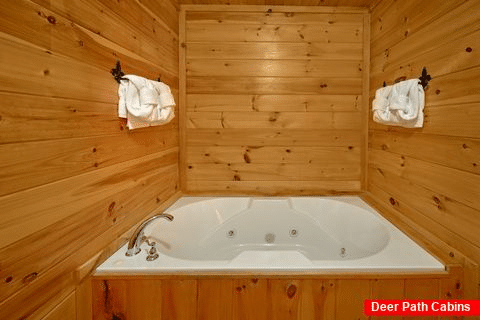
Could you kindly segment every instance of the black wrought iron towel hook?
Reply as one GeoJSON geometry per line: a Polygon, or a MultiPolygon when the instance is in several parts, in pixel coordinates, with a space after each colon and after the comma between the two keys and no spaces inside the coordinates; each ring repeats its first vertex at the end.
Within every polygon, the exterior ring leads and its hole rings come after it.
{"type": "MultiPolygon", "coordinates": [[[[426,67],[424,67],[422,71],[422,75],[419,77],[420,83],[422,86],[424,90],[425,90],[428,85],[429,81],[432,79],[430,75],[427,72],[426,67]]],[[[406,77],[404,76],[402,77],[400,77],[395,80],[394,83],[397,83],[406,80],[406,77]]],[[[383,83],[383,87],[386,87],[387,85],[385,81],[383,83]]]]}
{"type": "Polygon", "coordinates": [[[119,60],[117,60],[115,67],[116,68],[111,69],[111,73],[116,81],[119,83],[120,83],[120,80],[128,80],[125,78],[121,78],[125,75],[124,73],[121,69],[121,65],[119,60]]]}
{"type": "Polygon", "coordinates": [[[424,67],[422,71],[422,75],[421,76],[419,79],[421,81],[420,83],[422,86],[424,90],[428,85],[429,81],[432,79],[430,75],[427,72],[426,67],[424,67]]]}
{"type": "MultiPolygon", "coordinates": [[[[123,78],[123,77],[125,74],[121,69],[121,65],[119,60],[117,60],[114,68],[112,70],[111,68],[111,73],[116,81],[120,84],[120,80],[128,80],[127,78],[123,78]]],[[[161,81],[161,77],[158,77],[157,80],[159,82],[161,81]]]]}

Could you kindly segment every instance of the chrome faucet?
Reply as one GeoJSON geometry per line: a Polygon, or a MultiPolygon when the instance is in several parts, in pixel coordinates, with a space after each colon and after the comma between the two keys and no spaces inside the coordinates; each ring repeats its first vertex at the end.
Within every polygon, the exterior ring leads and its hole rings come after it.
{"type": "Polygon", "coordinates": [[[167,213],[163,213],[152,216],[140,224],[134,232],[131,237],[129,241],[126,256],[132,256],[137,254],[141,251],[140,247],[142,243],[146,240],[144,233],[144,228],[154,220],[158,218],[164,218],[170,221],[173,221],[174,217],[167,213]]]}

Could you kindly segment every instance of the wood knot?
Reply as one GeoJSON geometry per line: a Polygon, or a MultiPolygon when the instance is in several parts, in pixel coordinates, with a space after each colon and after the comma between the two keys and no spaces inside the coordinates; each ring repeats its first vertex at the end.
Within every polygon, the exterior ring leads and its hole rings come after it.
{"type": "Polygon", "coordinates": [[[94,147],[92,149],[93,154],[94,153],[98,150],[94,147]]]}
{"type": "Polygon", "coordinates": [[[453,258],[455,256],[454,252],[450,252],[449,255],[449,256],[453,258]]]}
{"type": "Polygon", "coordinates": [[[252,281],[252,283],[256,284],[258,282],[258,278],[254,278],[250,281],[252,281]]]}
{"type": "Polygon", "coordinates": [[[289,285],[286,291],[288,298],[291,299],[295,296],[297,289],[297,287],[296,286],[292,284],[293,285],[289,285]]]}
{"type": "Polygon", "coordinates": [[[240,293],[242,290],[243,289],[239,286],[240,287],[236,287],[236,291],[240,293]]]}
{"type": "Polygon", "coordinates": [[[31,273],[27,275],[22,279],[22,283],[26,284],[31,282],[37,278],[38,274],[38,272],[35,272],[31,273]]]}
{"type": "Polygon", "coordinates": [[[126,319],[124,315],[122,314],[118,314],[114,313],[116,314],[112,314],[112,319],[110,320],[124,320],[126,319]]]}
{"type": "Polygon", "coordinates": [[[396,205],[397,204],[396,200],[392,197],[390,197],[389,200],[391,204],[392,205],[396,205]]]}
{"type": "Polygon", "coordinates": [[[246,163],[251,163],[251,160],[247,152],[245,152],[243,156],[246,163]]]}
{"type": "Polygon", "coordinates": [[[441,91],[438,89],[434,92],[438,95],[439,95],[441,91]]]}
{"type": "Polygon", "coordinates": [[[469,53],[473,51],[474,50],[470,47],[468,47],[464,50],[467,50],[465,51],[469,53]]]}
{"type": "Polygon", "coordinates": [[[239,175],[237,175],[235,174],[233,178],[235,182],[236,181],[240,181],[241,180],[239,175]]]}
{"type": "Polygon", "coordinates": [[[5,278],[5,283],[10,283],[13,279],[13,277],[11,276],[7,276],[9,277],[5,278]]]}
{"type": "Polygon", "coordinates": [[[277,120],[278,114],[276,111],[275,113],[271,114],[268,120],[268,121],[273,122],[275,122],[277,120]]]}
{"type": "Polygon", "coordinates": [[[116,204],[114,200],[109,206],[108,208],[108,212],[111,213],[113,212],[111,211],[113,211],[116,204]]]}
{"type": "Polygon", "coordinates": [[[55,17],[51,16],[48,16],[47,18],[48,22],[52,24],[56,24],[56,20],[55,17]]]}
{"type": "Polygon", "coordinates": [[[437,196],[433,196],[433,200],[437,205],[441,204],[441,201],[437,196]]]}
{"type": "Polygon", "coordinates": [[[326,84],[322,84],[321,83],[320,88],[325,88],[329,86],[326,84]]]}

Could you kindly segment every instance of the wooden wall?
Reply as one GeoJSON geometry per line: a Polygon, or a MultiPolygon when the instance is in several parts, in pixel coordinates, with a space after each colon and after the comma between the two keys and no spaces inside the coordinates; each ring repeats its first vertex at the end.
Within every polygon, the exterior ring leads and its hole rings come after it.
{"type": "Polygon", "coordinates": [[[178,101],[178,9],[174,1],[40,0],[2,1],[0,22],[0,319],[40,319],[49,313],[48,319],[75,319],[75,307],[79,312],[84,306],[74,307],[81,298],[74,289],[102,258],[121,244],[120,236],[159,206],[165,205],[178,194],[178,120],[162,127],[129,131],[117,116],[117,84],[109,73],[119,58],[126,73],[132,73],[151,78],[158,78],[170,85],[178,101]]]}
{"type": "Polygon", "coordinates": [[[361,168],[364,131],[362,94],[364,90],[362,77],[366,75],[364,43],[368,35],[368,17],[363,9],[347,9],[291,7],[223,6],[182,6],[181,19],[181,52],[180,70],[185,66],[185,94],[185,121],[180,124],[185,136],[184,156],[181,165],[185,172],[181,178],[183,191],[189,193],[322,194],[360,191],[362,175],[361,168]]]}
{"type": "MultiPolygon", "coordinates": [[[[383,82],[390,84],[398,77],[417,78],[425,66],[432,79],[426,91],[425,123],[422,129],[410,129],[391,127],[369,122],[368,177],[368,195],[389,214],[390,218],[405,226],[426,244],[439,248],[437,252],[445,260],[464,257],[480,264],[480,84],[480,1],[423,1],[420,7],[415,1],[384,0],[373,10],[371,18],[371,55],[370,102],[383,82]]],[[[474,285],[478,293],[478,273],[474,285]]]]}
{"type": "MultiPolygon", "coordinates": [[[[377,317],[368,317],[363,314],[364,299],[463,299],[463,283],[461,269],[452,268],[450,275],[364,275],[353,277],[335,275],[309,276],[256,277],[236,276],[181,276],[166,278],[161,276],[125,277],[95,277],[93,281],[93,320],[127,319],[132,320],[157,320],[164,319],[187,320],[201,319],[218,320],[230,319],[241,320],[261,320],[274,319],[278,320],[297,319],[305,320],[316,319],[332,320],[359,319],[377,319],[377,317]]],[[[427,319],[424,317],[415,317],[407,319],[427,319]]],[[[456,317],[446,317],[451,320],[456,317]]]]}
{"type": "Polygon", "coordinates": [[[368,8],[375,5],[379,0],[179,0],[179,3],[184,4],[192,4],[215,5],[221,4],[226,5],[275,5],[298,6],[321,6],[344,7],[363,7],[368,8]]]}

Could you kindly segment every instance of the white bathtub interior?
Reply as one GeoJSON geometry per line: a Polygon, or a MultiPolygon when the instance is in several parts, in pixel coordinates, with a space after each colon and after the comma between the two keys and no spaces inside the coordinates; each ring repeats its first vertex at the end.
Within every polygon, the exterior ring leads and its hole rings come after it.
{"type": "Polygon", "coordinates": [[[160,257],[153,261],[145,261],[149,247],[145,242],[142,246],[142,252],[133,257],[125,257],[126,244],[96,269],[98,273],[163,273],[225,271],[256,271],[261,272],[278,271],[333,272],[337,271],[368,272],[387,272],[391,271],[414,272],[430,272],[445,271],[445,266],[410,239],[359,198],[351,196],[333,197],[286,197],[282,198],[232,197],[183,197],[165,211],[176,217],[172,222],[161,219],[152,222],[144,231],[149,240],[155,242],[160,257]]]}

